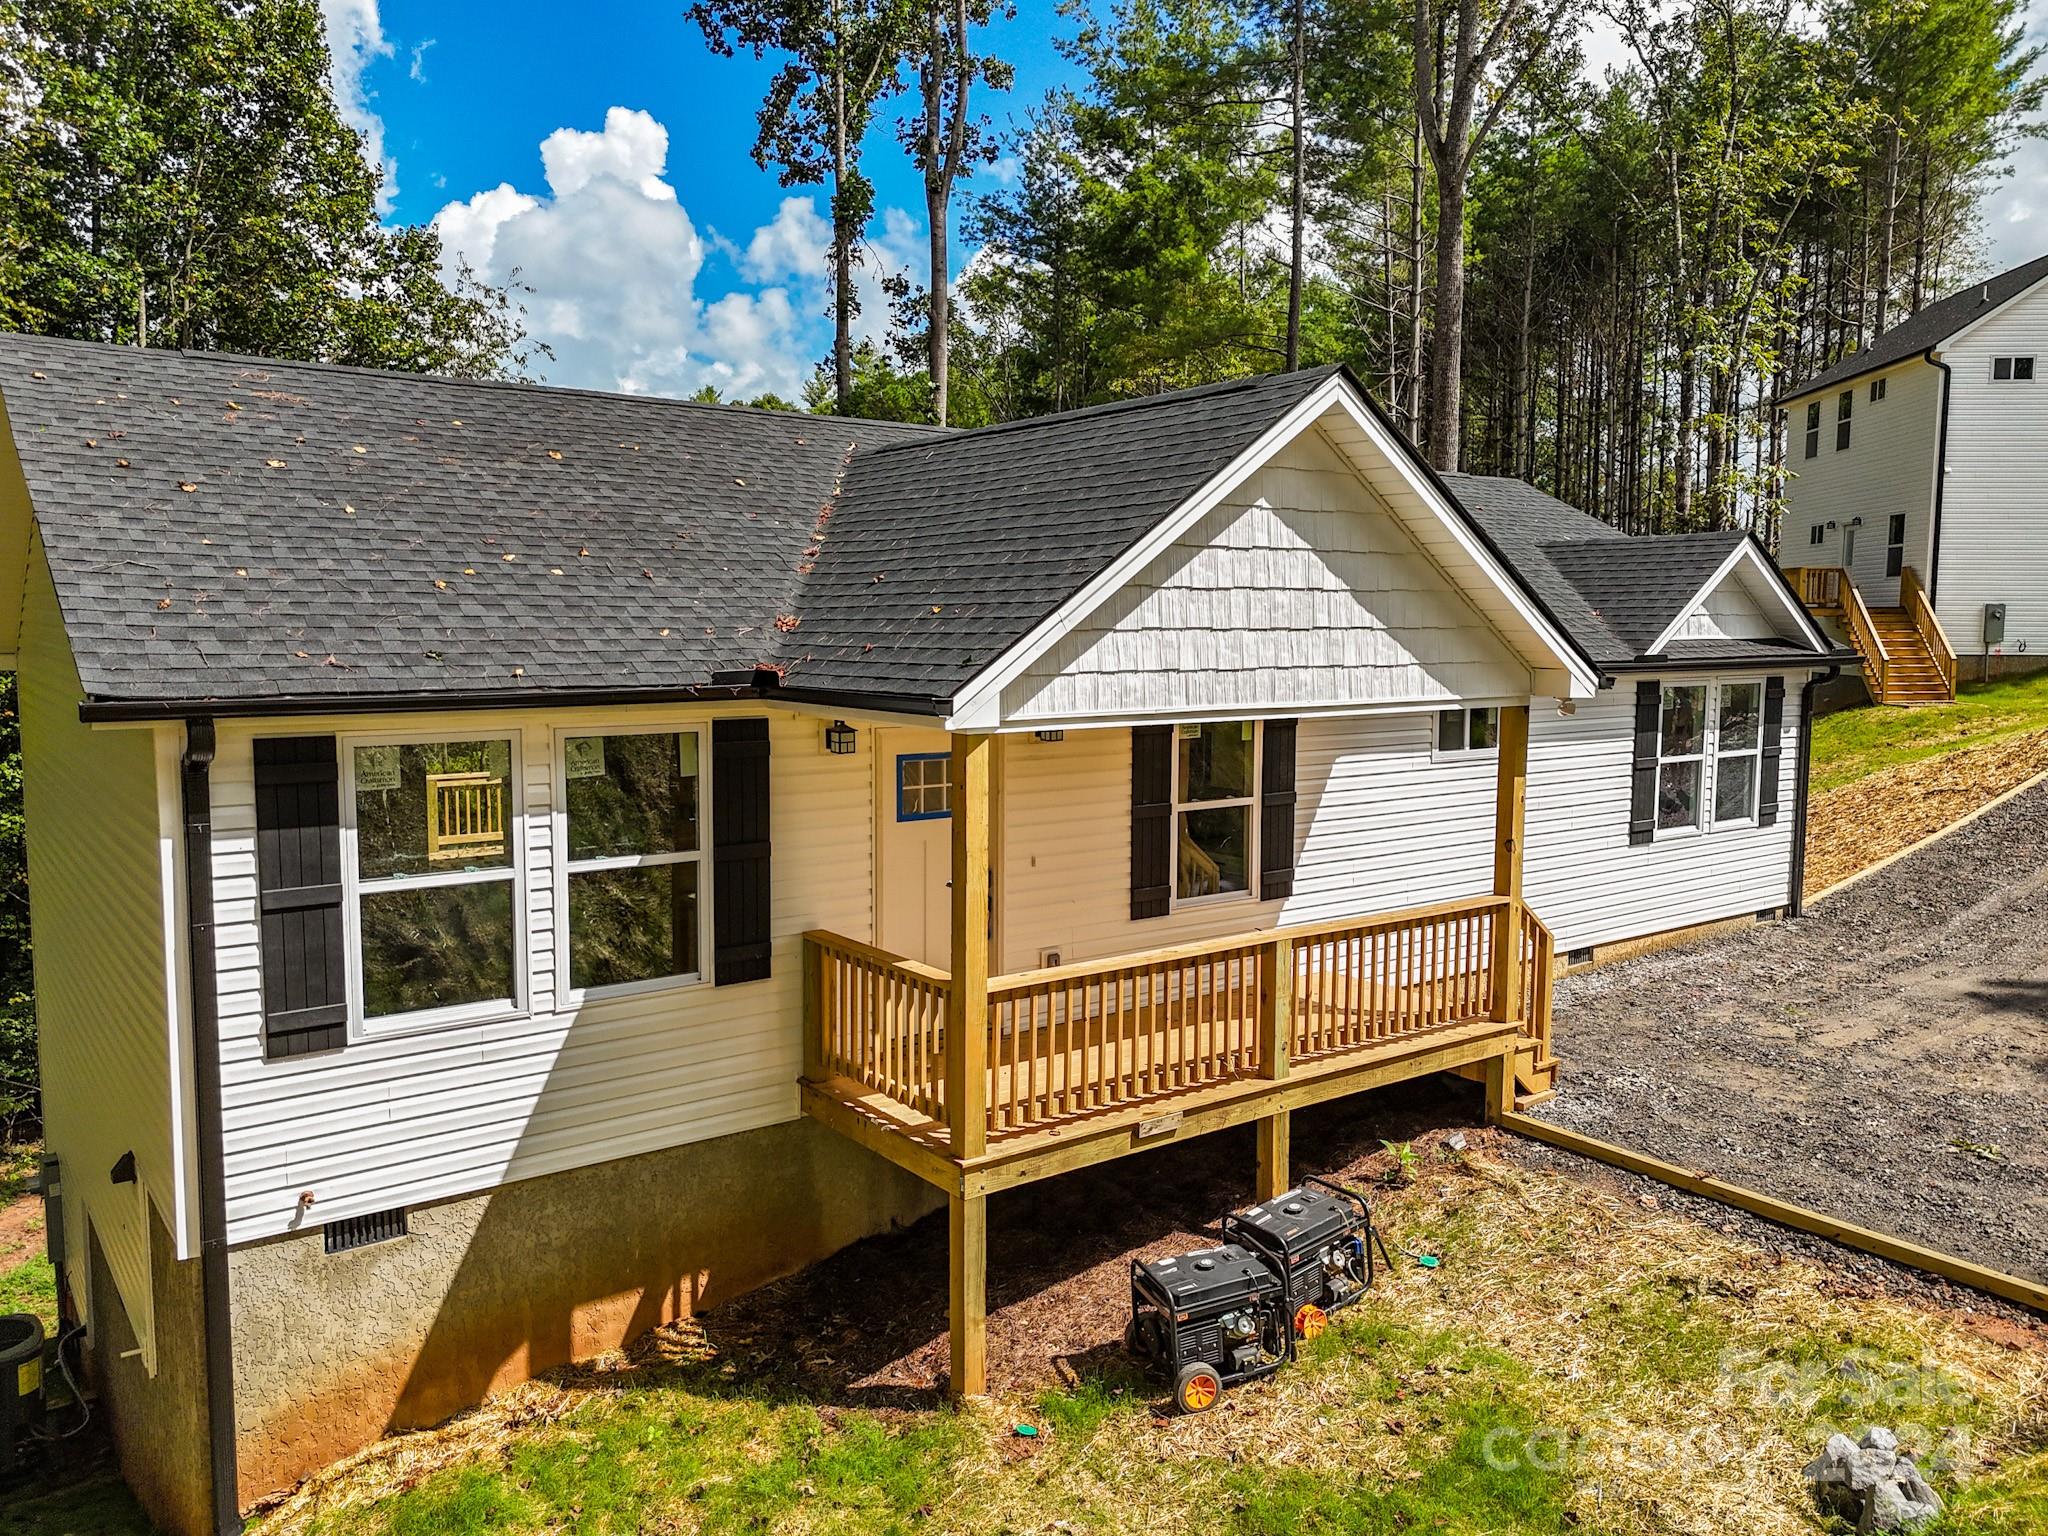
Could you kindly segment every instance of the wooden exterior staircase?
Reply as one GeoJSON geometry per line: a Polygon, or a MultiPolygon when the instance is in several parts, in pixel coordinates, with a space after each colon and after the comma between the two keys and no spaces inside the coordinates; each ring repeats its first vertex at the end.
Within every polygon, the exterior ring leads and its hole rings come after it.
{"type": "Polygon", "coordinates": [[[1862,662],[1866,682],[1873,700],[1880,705],[1905,707],[1952,702],[1956,695],[1957,657],[1914,569],[1901,570],[1899,606],[1870,608],[1847,570],[1840,567],[1799,567],[1784,572],[1807,607],[1817,615],[1837,621],[1847,633],[1862,662]]]}

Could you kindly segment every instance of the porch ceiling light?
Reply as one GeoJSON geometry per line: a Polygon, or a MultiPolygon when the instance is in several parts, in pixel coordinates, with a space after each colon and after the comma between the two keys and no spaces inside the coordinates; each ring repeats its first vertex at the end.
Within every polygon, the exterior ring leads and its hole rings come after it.
{"type": "Polygon", "coordinates": [[[836,720],[824,730],[825,749],[832,755],[852,755],[856,750],[857,735],[855,729],[842,720],[836,720]]]}

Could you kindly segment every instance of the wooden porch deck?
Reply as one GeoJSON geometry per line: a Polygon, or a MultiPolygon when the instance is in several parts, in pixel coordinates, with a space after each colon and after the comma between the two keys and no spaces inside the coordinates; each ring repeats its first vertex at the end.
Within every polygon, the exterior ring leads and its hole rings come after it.
{"type": "Polygon", "coordinates": [[[951,984],[947,974],[829,932],[807,934],[806,1112],[952,1194],[974,1195],[1406,1078],[1502,1062],[1505,1094],[1542,1092],[1556,1069],[1549,1051],[1551,935],[1515,898],[1483,897],[1348,922],[1296,927],[988,980],[978,1149],[960,1155],[949,1109],[946,1041],[951,984]],[[1517,953],[1511,966],[1494,964],[1501,934],[1517,953]]]}

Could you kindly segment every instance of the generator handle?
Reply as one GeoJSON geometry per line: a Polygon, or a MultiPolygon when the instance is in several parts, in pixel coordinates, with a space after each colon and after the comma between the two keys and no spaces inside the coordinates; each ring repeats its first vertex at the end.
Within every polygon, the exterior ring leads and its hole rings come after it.
{"type": "Polygon", "coordinates": [[[1360,1191],[1317,1175],[1305,1175],[1301,1181],[1304,1186],[1311,1186],[1325,1190],[1356,1205],[1363,1216],[1370,1220],[1371,1205],[1367,1197],[1360,1191]]]}

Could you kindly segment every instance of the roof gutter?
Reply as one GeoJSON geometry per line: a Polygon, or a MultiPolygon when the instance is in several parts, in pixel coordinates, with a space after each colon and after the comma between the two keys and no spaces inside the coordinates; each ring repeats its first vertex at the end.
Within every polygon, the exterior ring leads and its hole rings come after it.
{"type": "Polygon", "coordinates": [[[752,701],[834,705],[871,711],[944,717],[950,701],[928,697],[781,686],[770,681],[643,688],[541,688],[465,691],[426,690],[353,694],[314,694],[212,699],[86,699],[78,709],[83,723],[149,722],[191,719],[196,710],[211,718],[252,718],[309,715],[350,715],[436,711],[615,706],[641,704],[752,701]]]}
{"type": "Polygon", "coordinates": [[[241,1531],[226,1204],[218,994],[215,961],[210,770],[215,750],[215,728],[210,716],[188,718],[180,776],[193,1057],[193,1077],[201,1247],[200,1258],[212,1525],[217,1536],[238,1536],[241,1531]]]}
{"type": "Polygon", "coordinates": [[[1838,673],[1842,665],[1858,660],[1855,652],[1836,648],[1824,652],[1789,654],[1781,658],[1748,654],[1679,659],[1665,656],[1647,655],[1629,660],[1604,664],[1603,671],[1609,674],[1658,673],[1703,670],[1726,670],[1732,667],[1769,670],[1826,667],[1838,673]]]}

